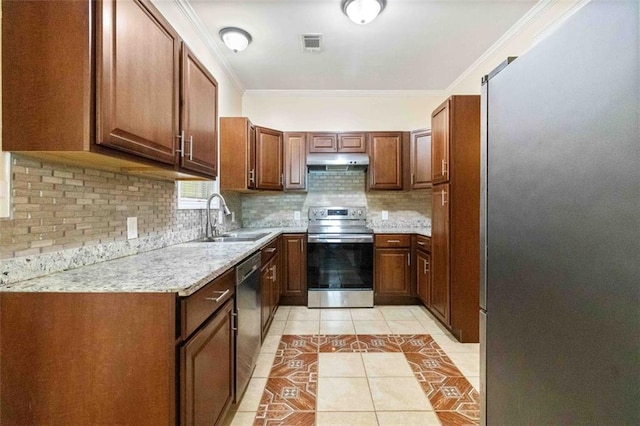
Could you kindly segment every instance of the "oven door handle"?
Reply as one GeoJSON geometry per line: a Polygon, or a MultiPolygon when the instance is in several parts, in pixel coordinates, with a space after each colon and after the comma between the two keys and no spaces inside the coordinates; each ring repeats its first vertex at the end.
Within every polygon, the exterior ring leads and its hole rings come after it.
{"type": "Polygon", "coordinates": [[[309,234],[308,237],[308,243],[373,243],[373,236],[367,235],[354,236],[334,237],[324,237],[320,235],[313,235],[309,234]]]}

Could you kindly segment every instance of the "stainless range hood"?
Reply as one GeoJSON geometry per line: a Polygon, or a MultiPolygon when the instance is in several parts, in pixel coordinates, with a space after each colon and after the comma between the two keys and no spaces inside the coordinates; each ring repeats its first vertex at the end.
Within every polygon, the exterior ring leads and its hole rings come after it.
{"type": "Polygon", "coordinates": [[[369,164],[369,158],[368,154],[362,153],[316,153],[307,155],[307,166],[309,171],[316,171],[320,170],[325,171],[366,171],[369,164]]]}

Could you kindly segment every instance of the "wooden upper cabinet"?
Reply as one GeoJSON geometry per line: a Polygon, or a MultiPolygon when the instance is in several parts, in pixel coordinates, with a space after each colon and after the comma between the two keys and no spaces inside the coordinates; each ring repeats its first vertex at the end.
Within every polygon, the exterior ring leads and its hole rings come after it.
{"type": "Polygon", "coordinates": [[[284,133],[284,163],[285,167],[284,174],[284,190],[302,190],[306,189],[306,155],[307,151],[306,142],[306,133],[284,133]]]}
{"type": "Polygon", "coordinates": [[[443,183],[449,181],[449,165],[450,131],[450,122],[449,118],[450,112],[450,100],[447,100],[437,108],[434,111],[432,115],[432,152],[431,156],[432,160],[432,180],[433,184],[443,183]]]}
{"type": "Polygon", "coordinates": [[[255,127],[246,117],[220,117],[220,188],[230,190],[245,190],[255,188],[255,136],[256,132],[255,127]]]}
{"type": "Polygon", "coordinates": [[[279,131],[262,127],[256,127],[256,135],[255,150],[256,166],[255,170],[256,178],[256,189],[275,190],[283,190],[283,133],[279,131]]]}
{"type": "Polygon", "coordinates": [[[369,189],[398,190],[403,189],[403,142],[406,138],[403,132],[388,132],[384,133],[369,133],[369,150],[370,162],[368,176],[369,174],[369,189]]]}
{"type": "Polygon", "coordinates": [[[410,156],[411,160],[411,189],[422,189],[431,187],[431,136],[431,129],[423,129],[411,132],[410,140],[411,142],[410,148],[411,152],[410,156]]]}
{"type": "Polygon", "coordinates": [[[97,95],[96,100],[97,144],[120,150],[165,163],[175,164],[176,144],[178,131],[179,57],[180,40],[177,33],[150,3],[137,0],[127,2],[110,0],[97,3],[96,52],[97,95]]]}
{"type": "Polygon", "coordinates": [[[308,133],[309,147],[308,153],[334,153],[338,152],[353,153],[366,153],[366,134],[349,132],[350,133],[308,133]]]}
{"type": "Polygon", "coordinates": [[[338,143],[337,142],[337,134],[333,133],[308,133],[309,147],[309,153],[330,153],[337,152],[338,143]]]}
{"type": "Polygon", "coordinates": [[[337,152],[366,153],[366,137],[365,133],[339,133],[337,136],[338,141],[337,152]]]}
{"type": "Polygon", "coordinates": [[[180,166],[184,169],[200,172],[215,178],[217,174],[217,104],[218,86],[216,80],[199,61],[183,42],[181,58],[182,75],[181,84],[181,129],[180,166]]]}

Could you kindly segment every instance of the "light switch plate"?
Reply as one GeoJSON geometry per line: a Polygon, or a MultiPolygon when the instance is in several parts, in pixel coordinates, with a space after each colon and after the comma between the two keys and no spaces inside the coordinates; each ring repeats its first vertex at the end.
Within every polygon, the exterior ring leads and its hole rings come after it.
{"type": "Polygon", "coordinates": [[[138,238],[138,230],[137,217],[128,217],[127,220],[127,238],[129,239],[133,239],[138,238]]]}
{"type": "Polygon", "coordinates": [[[299,211],[294,211],[294,220],[296,220],[296,221],[301,219],[301,212],[299,211]]]}
{"type": "Polygon", "coordinates": [[[388,220],[389,216],[388,211],[382,211],[381,214],[381,219],[384,220],[388,220]]]}

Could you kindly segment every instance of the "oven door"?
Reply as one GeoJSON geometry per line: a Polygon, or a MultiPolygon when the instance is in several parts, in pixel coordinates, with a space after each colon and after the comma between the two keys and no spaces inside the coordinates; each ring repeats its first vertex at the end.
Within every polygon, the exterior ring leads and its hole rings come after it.
{"type": "Polygon", "coordinates": [[[308,238],[307,251],[307,282],[309,294],[309,307],[350,307],[373,306],[373,235],[334,235],[310,234],[308,238]]]}

